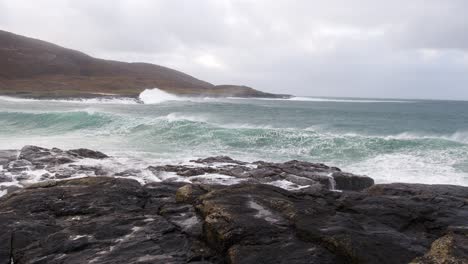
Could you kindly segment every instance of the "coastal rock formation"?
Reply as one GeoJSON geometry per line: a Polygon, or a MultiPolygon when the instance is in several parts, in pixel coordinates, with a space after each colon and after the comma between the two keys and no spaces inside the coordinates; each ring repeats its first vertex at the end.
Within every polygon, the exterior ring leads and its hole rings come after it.
{"type": "MultiPolygon", "coordinates": [[[[263,183],[281,187],[296,192],[313,192],[318,189],[362,190],[373,185],[374,181],[369,177],[342,172],[339,168],[327,166],[323,164],[298,161],[294,160],[282,163],[276,163],[260,161],[250,163],[236,160],[225,156],[220,156],[194,160],[187,164],[150,166],[144,170],[153,175],[158,181],[171,182],[187,182],[203,184],[228,184],[247,183],[255,184],[263,183]]],[[[63,179],[90,176],[109,176],[141,179],[140,178],[144,171],[132,169],[119,171],[111,170],[98,164],[77,163],[83,159],[98,160],[110,159],[103,153],[87,149],[76,149],[67,151],[56,148],[49,149],[35,146],[25,146],[19,151],[0,151],[0,163],[4,169],[0,169],[0,191],[11,191],[23,186],[40,181],[63,179]]],[[[152,182],[148,180],[141,183],[152,182]]]]}
{"type": "Polygon", "coordinates": [[[280,163],[259,162],[251,163],[234,160],[228,157],[214,157],[197,160],[188,165],[154,166],[147,170],[156,174],[171,173],[177,179],[146,183],[125,177],[138,175],[135,170],[101,177],[95,175],[111,173],[98,168],[85,168],[81,165],[71,166],[78,161],[91,158],[112,159],[102,153],[89,150],[67,151],[28,146],[11,158],[2,174],[13,181],[25,171],[11,172],[9,164],[15,163],[20,168],[30,169],[39,166],[50,174],[50,178],[6,194],[0,200],[0,263],[414,263],[467,263],[468,250],[466,246],[468,225],[468,188],[459,186],[410,184],[371,184],[368,177],[351,175],[326,165],[295,161],[280,163]],[[262,182],[265,178],[280,179],[289,175],[303,178],[310,187],[298,188],[283,188],[262,182]],[[321,182],[320,173],[328,175],[327,182],[336,175],[337,187],[341,177],[356,179],[345,181],[350,190],[332,191],[327,183],[321,182]],[[222,185],[223,181],[192,181],[200,172],[207,178],[221,175],[243,180],[222,185]],[[61,180],[53,175],[64,169],[67,165],[73,178],[61,180]],[[82,177],[75,177],[76,171],[81,171],[82,177]]]}

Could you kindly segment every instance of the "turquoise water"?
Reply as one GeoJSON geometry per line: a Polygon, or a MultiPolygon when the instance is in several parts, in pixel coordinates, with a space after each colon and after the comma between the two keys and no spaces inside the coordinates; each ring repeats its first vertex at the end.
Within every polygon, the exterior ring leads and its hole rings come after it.
{"type": "Polygon", "coordinates": [[[152,100],[153,104],[142,104],[132,100],[44,101],[28,100],[0,97],[0,149],[17,149],[27,144],[49,147],[70,148],[85,147],[103,151],[118,157],[127,157],[131,159],[149,159],[174,162],[215,155],[225,155],[244,160],[284,161],[294,159],[327,163],[355,173],[368,175],[380,182],[405,182],[442,183],[468,185],[468,102],[443,101],[394,100],[311,98],[294,98],[290,100],[226,99],[198,99],[178,98],[172,97],[167,100],[152,100]]]}

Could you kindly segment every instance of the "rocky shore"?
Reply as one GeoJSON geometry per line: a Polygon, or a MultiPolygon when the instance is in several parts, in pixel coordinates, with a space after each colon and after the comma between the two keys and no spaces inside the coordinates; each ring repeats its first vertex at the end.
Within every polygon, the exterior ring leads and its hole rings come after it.
{"type": "Polygon", "coordinates": [[[20,150],[0,151],[0,264],[7,263],[468,263],[468,188],[463,186],[408,184],[375,184],[371,178],[344,172],[337,168],[315,163],[292,161],[282,163],[237,161],[223,156],[194,160],[186,164],[171,164],[150,166],[144,170],[109,170],[99,165],[83,165],[86,160],[105,160],[113,158],[101,152],[86,149],[64,150],[27,146],[20,150]]]}

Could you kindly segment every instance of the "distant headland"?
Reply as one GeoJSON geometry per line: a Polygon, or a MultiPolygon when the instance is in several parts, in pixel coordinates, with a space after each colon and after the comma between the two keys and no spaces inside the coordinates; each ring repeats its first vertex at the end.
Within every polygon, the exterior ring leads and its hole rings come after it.
{"type": "Polygon", "coordinates": [[[263,92],[246,86],[236,85],[216,85],[200,80],[189,75],[163,66],[146,63],[131,63],[94,58],[84,53],[66,48],[44,41],[23,36],[0,30],[0,95],[35,98],[64,98],[83,97],[87,98],[107,96],[122,97],[137,97],[144,89],[156,87],[166,92],[183,96],[228,97],[288,98],[291,96],[263,92]]]}

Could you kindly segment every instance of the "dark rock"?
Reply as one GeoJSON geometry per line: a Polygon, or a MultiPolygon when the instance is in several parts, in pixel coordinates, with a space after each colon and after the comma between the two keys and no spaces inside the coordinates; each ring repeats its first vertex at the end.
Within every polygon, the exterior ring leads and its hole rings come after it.
{"type": "Polygon", "coordinates": [[[6,194],[8,194],[21,189],[21,187],[16,185],[4,185],[0,186],[0,192],[2,191],[6,191],[6,194]]]}
{"type": "Polygon", "coordinates": [[[79,263],[134,263],[141,262],[188,263],[407,263],[413,260],[417,263],[463,263],[465,255],[467,207],[466,199],[468,187],[397,184],[376,185],[361,192],[332,192],[322,188],[312,188],[308,191],[294,192],[264,184],[243,184],[231,186],[211,185],[197,185],[173,182],[153,183],[142,186],[133,180],[107,177],[93,177],[68,180],[42,182],[0,198],[0,246],[0,259],[9,264],[10,251],[16,263],[48,262],[79,263]],[[448,262],[430,262],[441,258],[448,262]]]}
{"type": "Polygon", "coordinates": [[[81,148],[79,149],[75,149],[67,151],[66,153],[73,156],[80,158],[102,159],[108,158],[108,156],[102,152],[90,150],[88,149],[81,148]]]}
{"type": "Polygon", "coordinates": [[[32,163],[27,160],[21,159],[17,159],[19,160],[14,160],[9,162],[6,166],[6,169],[11,172],[19,172],[31,169],[33,165],[32,163]]]}
{"type": "MultiPolygon", "coordinates": [[[[293,160],[283,163],[273,163],[261,161],[250,163],[234,160],[226,156],[219,156],[204,159],[192,160],[192,162],[203,164],[206,166],[180,165],[151,166],[147,168],[158,176],[162,172],[175,172],[178,176],[189,177],[213,174],[219,174],[247,180],[252,183],[271,183],[276,181],[285,180],[298,185],[296,189],[307,188],[313,186],[314,190],[319,184],[322,188],[331,189],[336,188],[342,190],[361,190],[370,186],[373,184],[373,180],[368,177],[355,175],[350,173],[343,173],[338,168],[330,167],[320,163],[313,163],[293,160]],[[329,175],[335,175],[337,183],[335,187],[335,180],[329,175]],[[223,165],[214,166],[215,163],[223,163],[223,165]]],[[[204,180],[198,179],[202,183],[206,183],[204,180]]]]}
{"type": "Polygon", "coordinates": [[[82,158],[104,158],[104,154],[83,149],[66,151],[27,146],[0,173],[7,180],[27,180],[33,177],[27,170],[40,168],[49,171],[41,176],[44,181],[21,188],[8,182],[0,182],[0,216],[0,263],[130,263],[384,263],[466,263],[466,237],[468,233],[468,187],[447,185],[395,184],[374,185],[373,180],[367,177],[346,173],[323,164],[295,161],[281,163],[261,162],[247,163],[233,160],[227,157],[217,157],[194,161],[200,164],[152,166],[147,168],[156,175],[172,172],[184,177],[162,178],[165,182],[154,182],[142,186],[135,180],[107,177],[90,177],[68,180],[63,180],[76,175],[139,176],[143,172],[139,170],[127,170],[114,174],[100,166],[69,164],[82,158]],[[217,184],[216,176],[243,183],[229,186],[217,184]],[[333,181],[342,192],[331,191],[333,181]],[[290,191],[272,185],[289,186],[290,191]],[[182,179],[193,183],[176,182],[182,179]],[[198,180],[206,184],[192,184],[198,180]]]}
{"type": "MultiPolygon", "coordinates": [[[[177,212],[167,210],[163,215],[153,206],[149,206],[149,200],[160,207],[169,206],[167,198],[172,197],[175,206],[175,189],[172,189],[171,196],[154,196],[135,181],[124,179],[92,177],[57,182],[53,185],[37,185],[0,199],[0,228],[5,231],[0,237],[2,243],[0,247],[0,260],[10,260],[10,239],[14,237],[11,253],[15,263],[35,263],[39,262],[50,263],[134,263],[147,262],[186,263],[189,258],[198,258],[194,252],[203,248],[203,242],[194,243],[187,233],[189,229],[180,228],[185,221],[184,216],[177,212]],[[180,226],[171,223],[179,222],[180,226]]],[[[195,216],[194,209],[189,206],[187,210],[193,214],[189,217],[195,216]]],[[[206,254],[204,258],[208,261],[215,256],[206,254]]],[[[200,252],[209,252],[208,248],[200,252]]],[[[200,222],[198,232],[201,232],[200,222]]]]}
{"type": "Polygon", "coordinates": [[[116,173],[115,172],[115,176],[124,177],[133,176],[137,175],[141,173],[141,170],[131,169],[123,171],[116,173]]]}
{"type": "Polygon", "coordinates": [[[204,235],[209,245],[221,252],[226,252],[226,257],[229,263],[327,263],[339,263],[339,257],[320,245],[313,243],[301,241],[295,234],[292,223],[295,211],[294,202],[290,200],[291,194],[281,189],[265,185],[240,185],[213,191],[200,197],[197,207],[204,218],[204,235]]]}
{"type": "Polygon", "coordinates": [[[19,156],[19,159],[23,159],[28,161],[35,165],[56,165],[70,163],[74,161],[74,158],[58,148],[48,149],[35,146],[26,146],[21,149],[19,156]]]}
{"type": "Polygon", "coordinates": [[[248,163],[236,160],[235,160],[227,156],[217,156],[215,157],[211,157],[202,159],[192,160],[191,161],[191,162],[207,164],[220,163],[229,163],[233,164],[244,165],[248,163]]]}
{"type": "Polygon", "coordinates": [[[5,182],[10,182],[12,181],[12,177],[1,172],[0,173],[0,183],[5,182]]]}
{"type": "Polygon", "coordinates": [[[19,152],[16,150],[0,150],[0,166],[4,166],[8,164],[11,161],[16,159],[18,155],[19,152]]]}
{"type": "Polygon", "coordinates": [[[207,173],[214,173],[218,172],[218,170],[214,168],[210,167],[194,167],[186,165],[166,165],[162,166],[151,166],[147,168],[152,171],[157,174],[157,173],[162,172],[174,172],[178,175],[180,176],[187,177],[203,175],[207,173]]]}
{"type": "Polygon", "coordinates": [[[370,187],[374,185],[374,181],[372,178],[365,176],[354,175],[354,174],[342,172],[333,172],[332,176],[335,182],[335,188],[339,190],[343,190],[360,191],[370,187]]]}

